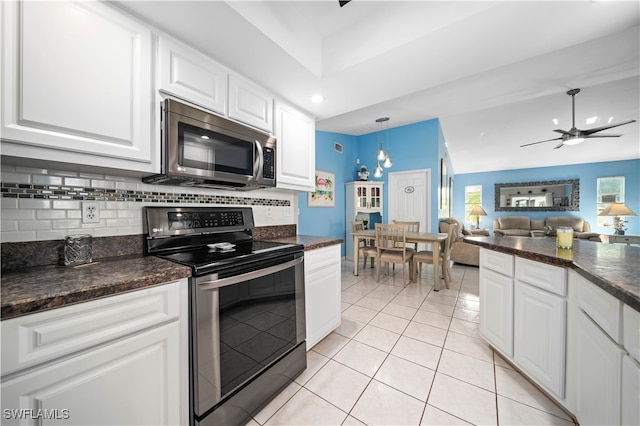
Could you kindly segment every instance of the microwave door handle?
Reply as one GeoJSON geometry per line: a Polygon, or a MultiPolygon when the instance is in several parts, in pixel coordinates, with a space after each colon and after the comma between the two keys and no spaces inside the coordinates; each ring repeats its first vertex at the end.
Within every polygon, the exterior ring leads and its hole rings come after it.
{"type": "Polygon", "coordinates": [[[263,169],[263,150],[261,145],[259,141],[256,141],[255,146],[256,146],[256,150],[258,154],[256,161],[254,164],[254,176],[256,180],[260,180],[262,175],[263,169]]]}
{"type": "MultiPolygon", "coordinates": [[[[302,257],[297,259],[262,269],[226,278],[209,280],[201,282],[196,281],[199,290],[213,290],[222,287],[235,284],[269,275],[298,265],[302,263],[304,258],[302,257]]],[[[217,273],[213,276],[217,277],[217,273]]]]}

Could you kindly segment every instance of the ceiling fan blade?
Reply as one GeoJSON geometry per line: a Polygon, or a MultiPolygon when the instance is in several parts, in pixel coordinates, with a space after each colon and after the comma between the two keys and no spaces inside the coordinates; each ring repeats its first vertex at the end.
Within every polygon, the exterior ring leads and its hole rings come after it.
{"type": "Polygon", "coordinates": [[[551,139],[535,142],[531,143],[522,145],[519,147],[523,147],[537,144],[551,141],[558,140],[562,140],[562,138],[553,138],[555,139],[551,139]]]}
{"type": "Polygon", "coordinates": [[[589,129],[582,131],[583,136],[584,135],[591,135],[591,134],[612,128],[632,123],[636,121],[637,120],[629,120],[624,122],[613,124],[608,125],[595,128],[589,129]]]}
{"type": "Polygon", "coordinates": [[[558,149],[564,146],[564,141],[562,142],[556,146],[555,145],[554,149],[558,149]]]}
{"type": "Polygon", "coordinates": [[[339,0],[339,4],[341,8],[342,7],[344,6],[352,0],[339,0]]]}
{"type": "Polygon", "coordinates": [[[592,134],[590,135],[584,135],[584,138],[605,138],[620,137],[623,135],[619,134],[592,134]]]}
{"type": "Polygon", "coordinates": [[[570,135],[574,134],[570,131],[566,131],[561,129],[554,129],[553,131],[564,135],[566,134],[570,135]]]}

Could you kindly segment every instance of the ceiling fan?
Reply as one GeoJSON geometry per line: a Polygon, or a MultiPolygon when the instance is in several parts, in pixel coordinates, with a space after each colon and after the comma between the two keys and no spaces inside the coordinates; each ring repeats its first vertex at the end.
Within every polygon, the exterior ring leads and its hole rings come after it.
{"type": "Polygon", "coordinates": [[[572,97],[572,128],[567,131],[559,129],[552,130],[563,135],[561,137],[540,141],[519,146],[523,147],[556,140],[562,140],[554,149],[558,149],[565,145],[576,145],[582,142],[586,139],[591,138],[620,137],[620,134],[595,134],[601,131],[635,122],[637,120],[630,120],[615,124],[612,124],[595,128],[584,130],[577,129],[575,125],[575,95],[579,93],[581,89],[571,89],[566,93],[572,97]]]}

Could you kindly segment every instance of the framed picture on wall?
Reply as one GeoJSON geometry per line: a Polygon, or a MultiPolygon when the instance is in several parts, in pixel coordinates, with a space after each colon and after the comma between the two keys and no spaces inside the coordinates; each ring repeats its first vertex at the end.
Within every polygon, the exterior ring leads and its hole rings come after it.
{"type": "Polygon", "coordinates": [[[443,158],[441,158],[440,163],[440,169],[441,173],[440,178],[440,210],[447,210],[449,202],[448,197],[448,184],[449,186],[448,177],[448,173],[446,160],[443,158]]]}
{"type": "Polygon", "coordinates": [[[315,187],[313,192],[308,193],[308,207],[335,207],[335,193],[334,188],[335,178],[335,174],[327,171],[316,170],[315,175],[315,187]]]}
{"type": "Polygon", "coordinates": [[[449,176],[448,191],[447,197],[448,201],[448,216],[451,217],[453,216],[453,189],[454,181],[453,177],[449,176]]]}

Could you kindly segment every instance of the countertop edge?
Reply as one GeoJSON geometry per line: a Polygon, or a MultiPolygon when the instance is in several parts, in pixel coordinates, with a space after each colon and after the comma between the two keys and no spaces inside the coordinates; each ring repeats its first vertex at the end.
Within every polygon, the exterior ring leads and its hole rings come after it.
{"type": "Polygon", "coordinates": [[[97,262],[102,271],[110,268],[119,262],[123,262],[120,270],[134,267],[142,264],[141,273],[132,279],[130,276],[113,278],[113,274],[106,273],[110,278],[92,281],[94,285],[80,286],[77,282],[90,276],[93,265],[87,266],[82,270],[75,270],[79,278],[73,278],[73,282],[63,282],[57,287],[48,290],[43,287],[30,293],[30,297],[18,296],[11,292],[25,286],[37,286],[37,278],[46,277],[46,273],[52,273],[57,275],[74,274],[72,270],[53,266],[49,267],[39,267],[27,272],[13,271],[8,274],[3,274],[2,291],[2,304],[0,308],[0,319],[4,321],[22,316],[46,311],[128,292],[170,283],[191,276],[191,268],[152,256],[128,256],[120,259],[105,259],[97,262]]]}
{"type": "MultiPolygon", "coordinates": [[[[496,242],[483,241],[478,237],[466,237],[465,242],[503,253],[508,254],[516,255],[523,258],[572,269],[585,278],[632,308],[640,312],[640,295],[631,292],[626,288],[598,274],[593,272],[589,265],[584,265],[578,260],[573,260],[565,259],[534,251],[523,248],[517,248],[500,245],[496,242]]],[[[602,244],[604,243],[592,242],[594,244],[602,244]]]]}

